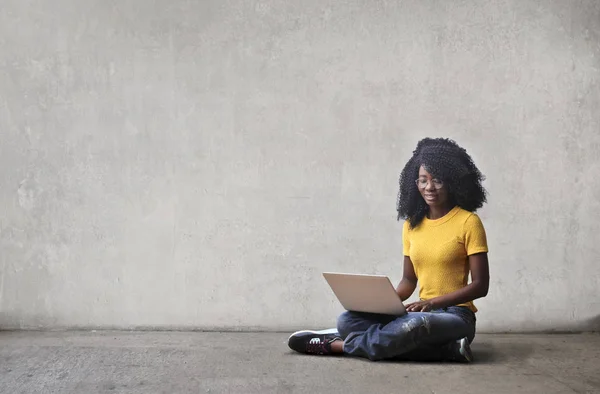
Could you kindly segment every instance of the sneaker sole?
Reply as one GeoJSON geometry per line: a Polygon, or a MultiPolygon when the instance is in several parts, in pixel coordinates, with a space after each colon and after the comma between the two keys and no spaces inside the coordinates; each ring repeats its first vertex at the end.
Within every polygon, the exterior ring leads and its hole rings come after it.
{"type": "Polygon", "coordinates": [[[459,351],[462,356],[470,363],[473,361],[473,358],[469,343],[468,342],[467,338],[463,338],[460,342],[460,347],[459,351]]]}
{"type": "Polygon", "coordinates": [[[302,334],[311,334],[315,335],[332,334],[338,334],[338,333],[337,329],[333,328],[329,329],[315,331],[317,330],[305,330],[297,331],[292,334],[288,337],[288,340],[293,337],[302,334]]]}

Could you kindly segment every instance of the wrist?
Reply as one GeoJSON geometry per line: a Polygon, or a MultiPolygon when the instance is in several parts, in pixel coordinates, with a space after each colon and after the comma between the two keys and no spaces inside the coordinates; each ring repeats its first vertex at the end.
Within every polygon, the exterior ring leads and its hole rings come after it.
{"type": "Polygon", "coordinates": [[[432,309],[442,309],[446,307],[444,304],[443,300],[441,300],[438,298],[434,298],[430,300],[430,304],[432,309]]]}

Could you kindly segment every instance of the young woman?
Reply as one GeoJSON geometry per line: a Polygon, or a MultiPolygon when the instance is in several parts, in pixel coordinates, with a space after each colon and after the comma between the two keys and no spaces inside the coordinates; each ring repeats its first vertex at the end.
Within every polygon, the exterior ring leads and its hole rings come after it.
{"type": "Polygon", "coordinates": [[[489,283],[488,250],[485,230],[480,219],[474,212],[486,202],[486,192],[482,185],[483,176],[466,151],[451,140],[426,138],[420,141],[400,176],[400,188],[397,205],[398,219],[405,219],[403,230],[403,276],[396,290],[403,302],[411,296],[419,282],[419,301],[405,305],[408,313],[401,317],[348,311],[339,316],[336,334],[313,331],[300,331],[291,335],[288,344],[291,349],[306,354],[344,354],[367,358],[371,360],[394,359],[425,361],[448,361],[471,362],[473,358],[470,347],[475,335],[476,322],[474,300],[487,295],[489,283]],[[468,284],[469,272],[472,280],[468,284]]]}

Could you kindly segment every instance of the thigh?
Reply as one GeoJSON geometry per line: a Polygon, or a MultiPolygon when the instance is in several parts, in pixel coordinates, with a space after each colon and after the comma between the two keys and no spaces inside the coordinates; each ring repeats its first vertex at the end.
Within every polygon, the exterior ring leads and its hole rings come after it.
{"type": "Polygon", "coordinates": [[[466,337],[471,339],[474,335],[474,327],[466,322],[463,318],[456,314],[445,312],[409,312],[409,313],[390,322],[385,328],[395,329],[399,332],[406,332],[422,326],[424,335],[421,336],[420,342],[425,345],[440,345],[466,337]]]}
{"type": "Polygon", "coordinates": [[[337,329],[341,337],[345,339],[350,333],[357,332],[363,332],[373,325],[387,325],[395,319],[395,316],[360,312],[346,311],[340,315],[337,321],[337,329]]]}

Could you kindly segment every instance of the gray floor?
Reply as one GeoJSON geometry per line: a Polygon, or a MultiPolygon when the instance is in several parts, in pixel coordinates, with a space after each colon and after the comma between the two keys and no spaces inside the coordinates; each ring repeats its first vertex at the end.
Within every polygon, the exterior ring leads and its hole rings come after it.
{"type": "Polygon", "coordinates": [[[322,393],[530,393],[600,393],[600,334],[552,335],[479,335],[472,347],[479,361],[471,365],[383,362],[374,363],[365,360],[339,357],[319,357],[294,354],[286,346],[287,335],[274,333],[99,332],[0,332],[0,393],[7,393],[322,393]]]}

